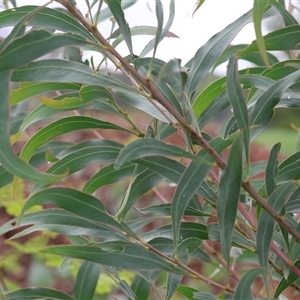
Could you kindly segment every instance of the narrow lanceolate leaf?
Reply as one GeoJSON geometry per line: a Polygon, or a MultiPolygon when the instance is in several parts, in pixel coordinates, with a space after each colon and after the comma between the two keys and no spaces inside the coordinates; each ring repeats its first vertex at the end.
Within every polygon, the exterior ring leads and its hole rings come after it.
{"type": "Polygon", "coordinates": [[[124,219],[126,215],[129,210],[142,195],[147,192],[160,183],[165,180],[165,178],[150,170],[146,170],[140,174],[135,178],[134,179],[129,188],[128,191],[124,197],[119,210],[117,214],[119,219],[124,219]]]}
{"type": "Polygon", "coordinates": [[[255,268],[255,269],[248,271],[242,278],[238,284],[234,295],[234,300],[241,300],[239,299],[248,300],[252,300],[254,299],[250,290],[251,286],[254,281],[259,275],[267,273],[266,272],[266,270],[262,268],[255,268]]]}
{"type": "Polygon", "coordinates": [[[39,97],[42,103],[49,107],[55,108],[58,109],[76,109],[88,103],[90,101],[84,101],[78,97],[67,97],[59,101],[55,100],[56,99],[40,96],[39,97]]]}
{"type": "Polygon", "coordinates": [[[266,186],[267,195],[270,196],[272,192],[276,189],[276,176],[278,172],[278,154],[280,150],[282,144],[278,143],[275,145],[274,145],[271,151],[266,168],[265,176],[266,186]]]}
{"type": "Polygon", "coordinates": [[[25,204],[22,209],[21,217],[26,211],[35,205],[42,204],[50,203],[55,205],[85,219],[92,220],[101,224],[105,225],[112,230],[117,231],[123,230],[122,231],[126,230],[126,225],[125,227],[106,212],[104,204],[94,197],[88,194],[75,190],[67,188],[52,188],[48,189],[45,189],[36,193],[29,198],[25,204]]]}
{"type": "Polygon", "coordinates": [[[82,116],[73,116],[60,119],[50,124],[39,131],[29,139],[21,151],[20,156],[23,160],[28,161],[32,156],[37,148],[42,145],[56,137],[66,133],[78,130],[85,129],[100,128],[104,129],[108,129],[123,130],[123,128],[108,122],[88,117],[82,116]]]}
{"type": "Polygon", "coordinates": [[[69,90],[79,90],[81,86],[82,85],[71,83],[53,83],[49,82],[37,83],[33,83],[29,82],[31,83],[21,83],[19,87],[20,88],[15,89],[10,92],[10,105],[14,105],[33,96],[39,95],[50,91],[69,90]]]}
{"type": "Polygon", "coordinates": [[[131,55],[133,55],[133,51],[131,37],[131,32],[128,24],[125,18],[123,10],[121,4],[122,0],[107,0],[106,2],[110,10],[119,26],[119,28],[123,36],[128,48],[131,55]]]}
{"type": "Polygon", "coordinates": [[[255,104],[251,111],[249,115],[250,119],[250,125],[258,125],[258,127],[251,132],[251,140],[255,137],[268,125],[272,118],[274,113],[274,108],[278,103],[282,95],[286,89],[297,81],[300,77],[300,71],[296,71],[291,74],[281,79],[274,84],[261,95],[255,104]]]}
{"type": "Polygon", "coordinates": [[[94,175],[87,181],[83,189],[84,192],[91,194],[99,188],[104,185],[106,185],[114,183],[130,177],[132,176],[133,172],[135,169],[135,164],[128,164],[123,166],[119,169],[115,171],[114,164],[111,164],[107,166],[102,168],[94,175]]]}
{"type": "MultiPolygon", "coordinates": [[[[107,163],[115,161],[122,147],[120,144],[109,140],[100,140],[90,140],[86,142],[81,143],[67,149],[57,156],[59,160],[50,167],[47,171],[47,173],[56,174],[68,173],[68,175],[72,174],[78,171],[82,170],[88,166],[97,163],[107,163]]],[[[38,185],[33,189],[36,191],[41,189],[47,185],[38,185]]]]}
{"type": "Polygon", "coordinates": [[[76,299],[66,294],[56,290],[52,289],[39,287],[40,288],[30,288],[22,289],[12,292],[5,294],[5,299],[9,300],[26,299],[30,299],[34,300],[35,299],[37,300],[42,298],[45,299],[69,300],[74,300],[76,299]]]}
{"type": "Polygon", "coordinates": [[[94,74],[91,68],[83,64],[64,60],[54,59],[49,60],[44,60],[31,63],[22,68],[14,69],[12,76],[12,81],[21,82],[45,82],[43,81],[52,82],[62,82],[67,83],[72,82],[85,84],[90,85],[95,85],[118,88],[132,91],[134,89],[129,86],[116,79],[104,74],[100,73],[94,74]]]}
{"type": "MultiPolygon", "coordinates": [[[[169,12],[169,16],[168,20],[166,24],[162,30],[160,35],[160,39],[159,42],[166,36],[170,29],[174,19],[175,15],[175,2],[174,0],[170,0],[169,12]]],[[[147,44],[139,56],[142,57],[146,56],[150,51],[154,49],[156,42],[156,38],[154,38],[147,44]]]]}
{"type": "MultiPolygon", "coordinates": [[[[185,170],[181,177],[177,187],[174,197],[173,197],[171,213],[172,215],[172,226],[174,238],[174,242],[175,248],[177,247],[180,235],[180,228],[181,220],[183,216],[185,210],[188,204],[201,185],[204,179],[211,168],[211,166],[207,164],[201,163],[197,160],[193,160],[190,164],[185,170]]],[[[231,141],[220,138],[216,138],[209,143],[217,152],[221,152],[227,147],[231,144],[231,141]]],[[[204,161],[213,162],[213,158],[203,149],[196,155],[200,158],[206,160],[204,161]]]]}
{"type": "Polygon", "coordinates": [[[211,69],[215,62],[224,50],[225,50],[232,40],[237,34],[245,25],[251,21],[252,17],[252,11],[249,11],[224,29],[215,35],[204,45],[198,50],[196,54],[191,68],[188,74],[187,87],[189,96],[191,96],[196,89],[197,86],[200,81],[207,73],[211,69]]]}
{"type": "Polygon", "coordinates": [[[51,183],[61,179],[66,175],[55,176],[39,172],[35,169],[16,156],[13,151],[10,144],[9,127],[9,117],[10,113],[9,106],[9,91],[10,79],[11,71],[2,71],[0,74],[0,83],[1,97],[0,101],[1,105],[0,116],[0,162],[5,169],[10,173],[17,176],[29,181],[41,183],[51,183]]]}
{"type": "MultiPolygon", "coordinates": [[[[47,209],[31,213],[25,214],[18,225],[23,228],[10,238],[13,239],[21,237],[37,231],[45,231],[58,233],[70,236],[76,236],[81,235],[92,236],[110,239],[125,240],[129,240],[122,232],[115,230],[111,230],[111,228],[105,224],[86,219],[62,209],[47,209]],[[24,226],[31,225],[26,227],[24,230],[24,226]]],[[[3,234],[9,231],[14,230],[17,228],[18,219],[16,218],[11,220],[0,227],[0,233],[3,234]]]]}
{"type": "Polygon", "coordinates": [[[244,146],[248,168],[249,171],[250,161],[250,140],[249,125],[249,121],[246,103],[243,94],[240,84],[238,74],[238,68],[237,61],[234,56],[231,56],[228,66],[227,75],[227,92],[233,111],[237,124],[242,134],[244,146]]]}
{"type": "Polygon", "coordinates": [[[164,16],[163,10],[163,6],[161,1],[160,0],[156,0],[156,15],[158,26],[157,24],[157,29],[155,39],[153,54],[153,56],[154,58],[156,53],[157,47],[161,39],[161,36],[163,24],[163,14],[164,16]]]}
{"type": "Polygon", "coordinates": [[[266,52],[265,43],[264,39],[263,39],[261,27],[262,23],[263,15],[266,9],[269,5],[269,0],[265,1],[258,0],[254,0],[253,13],[253,21],[255,30],[257,45],[260,52],[267,66],[269,65],[269,64],[266,52]]]}
{"type": "MultiPolygon", "coordinates": [[[[292,271],[291,270],[287,278],[285,278],[283,277],[278,285],[278,286],[274,294],[274,298],[276,298],[277,299],[286,288],[287,288],[294,282],[298,279],[299,279],[298,275],[296,274],[292,271]]],[[[300,269],[300,262],[298,259],[296,263],[295,262],[295,267],[299,269],[300,269]]]]}
{"type": "MultiPolygon", "coordinates": [[[[267,211],[263,210],[259,218],[257,233],[257,240],[256,240],[258,256],[259,263],[262,267],[266,268],[268,263],[269,251],[275,224],[275,219],[269,215],[267,211]]],[[[274,191],[270,196],[267,202],[279,213],[285,203],[295,187],[297,186],[292,182],[288,182],[283,184],[276,189],[274,191]]]]}
{"type": "Polygon", "coordinates": [[[100,243],[99,247],[93,246],[57,246],[48,248],[42,251],[43,253],[61,255],[59,256],[64,256],[81,259],[97,263],[103,265],[128,270],[144,270],[148,271],[155,270],[166,271],[181,274],[186,273],[180,268],[176,267],[173,263],[169,262],[157,254],[146,249],[146,248],[130,243],[123,243],[117,242],[116,248],[106,250],[105,244],[102,250],[100,243]]]}
{"type": "Polygon", "coordinates": [[[276,177],[277,182],[283,182],[291,179],[296,180],[300,179],[300,171],[299,167],[300,157],[300,151],[298,151],[283,161],[279,166],[279,170],[277,178],[276,177]]]}
{"type": "MultiPolygon", "coordinates": [[[[44,7],[39,12],[36,17],[31,19],[28,25],[29,26],[39,27],[43,28],[54,29],[64,32],[71,32],[80,35],[84,38],[92,40],[93,38],[89,31],[84,27],[77,21],[61,10],[57,10],[44,7]]],[[[37,8],[37,6],[23,6],[18,8],[2,11],[0,14],[0,28],[11,26],[15,26],[19,21],[31,12],[37,8]]]]}
{"type": "Polygon", "coordinates": [[[202,5],[205,1],[206,0],[199,0],[196,2],[198,2],[194,11],[193,14],[193,16],[196,12],[202,5]]]}
{"type": "MultiPolygon", "coordinates": [[[[299,47],[299,43],[300,37],[299,39],[300,25],[290,25],[292,26],[285,27],[272,32],[264,36],[264,41],[266,50],[272,51],[281,50],[279,51],[290,50],[297,50],[299,47]]],[[[256,41],[254,41],[246,48],[242,50],[238,51],[237,56],[241,58],[250,53],[258,50],[258,45],[256,41]]]]}
{"type": "Polygon", "coordinates": [[[41,30],[36,30],[30,31],[23,36],[12,41],[0,55],[0,70],[5,70],[23,66],[40,57],[56,49],[67,46],[74,45],[86,45],[87,41],[81,37],[75,34],[67,33],[69,34],[51,34],[49,31],[40,29],[41,30]]]}
{"type": "Polygon", "coordinates": [[[270,3],[273,7],[277,9],[277,10],[280,14],[284,22],[285,26],[286,27],[294,25],[298,25],[298,23],[297,21],[289,11],[285,8],[284,4],[280,3],[280,1],[270,1],[270,3]]]}
{"type": "Polygon", "coordinates": [[[238,202],[239,201],[243,170],[242,149],[241,136],[239,135],[236,140],[233,144],[229,153],[228,162],[223,174],[221,178],[219,191],[217,203],[217,214],[219,222],[220,234],[221,247],[222,251],[224,257],[227,262],[227,266],[229,270],[230,256],[230,252],[232,240],[232,236],[236,219],[238,202]]]}
{"type": "Polygon", "coordinates": [[[115,164],[115,168],[117,169],[126,163],[137,159],[149,156],[154,156],[158,155],[161,156],[165,156],[184,157],[197,160],[203,160],[194,155],[176,146],[169,144],[167,144],[159,140],[153,139],[145,138],[143,139],[135,140],[122,149],[117,159],[115,164]]]}
{"type": "MultiPolygon", "coordinates": [[[[190,238],[183,240],[178,246],[178,257],[179,261],[185,264],[187,264],[188,260],[188,254],[198,249],[202,242],[200,239],[194,238],[190,238]]],[[[166,300],[170,300],[173,295],[177,289],[183,277],[182,275],[168,273],[167,282],[167,293],[165,299],[166,300]]],[[[172,256],[176,255],[176,252],[173,252],[172,256]]]]}
{"type": "Polygon", "coordinates": [[[96,288],[100,272],[100,266],[94,263],[86,261],[83,261],[77,274],[76,279],[76,280],[73,292],[76,299],[92,299],[96,288]]]}

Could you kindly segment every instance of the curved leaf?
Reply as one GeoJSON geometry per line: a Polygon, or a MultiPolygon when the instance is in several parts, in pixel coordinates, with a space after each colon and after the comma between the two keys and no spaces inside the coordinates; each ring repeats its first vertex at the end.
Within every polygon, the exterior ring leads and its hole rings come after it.
{"type": "MultiPolygon", "coordinates": [[[[258,256],[259,263],[262,267],[266,268],[268,263],[268,259],[270,246],[275,224],[275,219],[269,215],[267,211],[263,210],[260,215],[258,223],[257,234],[257,240],[256,240],[258,256]]],[[[286,182],[288,183],[283,184],[276,189],[274,191],[270,196],[267,202],[279,213],[287,199],[295,187],[295,183],[291,182],[286,182]]]]}
{"type": "Polygon", "coordinates": [[[82,116],[72,116],[70,117],[63,118],[52,123],[42,129],[29,139],[21,151],[20,156],[23,160],[28,161],[32,156],[37,148],[56,137],[66,133],[78,130],[85,129],[98,128],[107,129],[124,130],[124,128],[118,126],[108,122],[88,117],[82,116]]]}
{"type": "Polygon", "coordinates": [[[115,164],[115,168],[117,169],[126,163],[140,158],[159,155],[160,156],[167,156],[184,157],[197,160],[204,161],[199,157],[197,158],[196,156],[176,146],[169,144],[167,144],[159,140],[154,139],[144,138],[145,139],[136,140],[132,142],[123,148],[118,157],[115,164]]]}
{"type": "Polygon", "coordinates": [[[76,281],[74,287],[74,297],[77,299],[92,299],[97,285],[99,275],[101,270],[99,265],[86,261],[84,261],[81,265],[76,277],[76,281]]]}
{"type": "Polygon", "coordinates": [[[227,91],[231,105],[232,106],[235,119],[242,134],[244,144],[244,148],[248,169],[249,171],[250,159],[250,138],[249,121],[247,108],[246,104],[240,84],[238,76],[238,68],[237,61],[234,56],[231,56],[228,66],[227,73],[227,91]]]}
{"type": "Polygon", "coordinates": [[[247,272],[242,278],[238,284],[234,295],[234,300],[241,300],[239,299],[247,300],[252,300],[254,299],[251,293],[250,289],[253,282],[259,275],[267,273],[266,272],[266,270],[262,268],[256,268],[247,272]]]}
{"type": "MultiPolygon", "coordinates": [[[[172,226],[174,238],[174,244],[176,249],[178,244],[180,233],[180,225],[182,217],[187,206],[190,200],[200,187],[202,182],[211,168],[209,165],[193,160],[190,164],[185,170],[181,177],[177,187],[174,197],[173,197],[171,213],[172,213],[172,226]]],[[[209,143],[218,153],[222,151],[231,144],[231,140],[224,140],[220,138],[216,138],[209,143]]],[[[196,155],[202,159],[202,158],[206,161],[213,162],[212,156],[206,152],[207,151],[203,149],[196,155]]]]}
{"type": "Polygon", "coordinates": [[[51,82],[70,83],[68,82],[80,83],[90,85],[94,85],[118,88],[127,90],[132,91],[130,90],[134,89],[118,80],[107,75],[104,75],[101,73],[94,74],[91,68],[87,66],[80,63],[72,62],[64,60],[54,59],[49,60],[44,60],[31,63],[22,68],[14,69],[12,76],[12,81],[21,82],[45,82],[43,81],[51,82]]]}
{"type": "MultiPolygon", "coordinates": [[[[168,20],[166,24],[162,29],[160,36],[159,42],[164,38],[169,31],[173,22],[175,15],[175,2],[174,0],[170,0],[169,12],[169,16],[168,20]]],[[[148,43],[140,54],[139,56],[142,57],[146,56],[150,51],[154,49],[156,42],[157,44],[156,38],[154,38],[148,43]]]]}
{"type": "Polygon", "coordinates": [[[130,243],[124,243],[116,249],[111,249],[105,250],[105,247],[101,248],[101,243],[98,247],[92,246],[57,246],[48,248],[42,251],[42,253],[53,254],[86,260],[97,263],[101,265],[114,267],[129,270],[162,270],[181,274],[185,274],[185,271],[177,267],[172,263],[166,260],[157,254],[137,245],[130,243]]]}
{"type": "MultiPolygon", "coordinates": [[[[85,27],[84,27],[78,22],[68,14],[61,10],[52,9],[45,7],[38,12],[37,17],[31,19],[28,25],[36,27],[54,29],[65,32],[71,32],[79,35],[90,40],[94,40],[92,36],[85,27]]],[[[23,6],[12,9],[7,10],[0,12],[0,28],[11,26],[15,26],[23,17],[37,8],[37,6],[23,6]]]]}
{"type": "Polygon", "coordinates": [[[40,297],[51,299],[49,298],[60,300],[74,300],[76,299],[66,294],[56,290],[52,289],[39,287],[40,288],[30,288],[22,289],[12,292],[5,294],[5,298],[8,300],[27,299],[33,299],[31,300],[37,299],[37,300],[42,298],[40,297]]]}
{"type": "Polygon", "coordinates": [[[217,59],[230,43],[237,34],[245,25],[251,21],[252,11],[245,14],[232,23],[224,29],[215,35],[204,45],[196,52],[193,62],[192,66],[188,74],[187,84],[187,88],[189,96],[193,94],[196,89],[199,82],[204,77],[214,64],[217,59]]]}
{"type": "Polygon", "coordinates": [[[107,0],[106,2],[110,10],[119,26],[119,28],[123,36],[128,48],[131,55],[133,55],[133,51],[131,37],[131,32],[128,24],[125,18],[123,10],[121,4],[122,0],[107,0]]]}
{"type": "Polygon", "coordinates": [[[48,32],[50,31],[39,29],[41,30],[36,30],[30,31],[23,36],[12,41],[5,49],[0,55],[0,70],[5,70],[23,66],[40,57],[54,50],[65,46],[76,45],[86,45],[87,41],[78,35],[69,33],[65,34],[52,34],[48,32]]]}
{"type": "Polygon", "coordinates": [[[26,163],[15,155],[12,149],[10,144],[9,127],[9,117],[10,113],[9,106],[9,88],[11,71],[2,71],[0,74],[1,105],[0,116],[0,162],[5,169],[10,173],[21,178],[34,182],[43,183],[51,183],[61,179],[65,177],[65,174],[57,176],[42,173],[38,171],[26,163]]]}
{"type": "Polygon", "coordinates": [[[150,170],[146,170],[140,174],[135,178],[134,179],[130,186],[128,190],[128,193],[125,195],[118,212],[117,215],[119,219],[124,219],[126,215],[129,210],[139,198],[141,196],[157,185],[161,182],[165,180],[165,178],[150,170]]]}
{"type": "Polygon", "coordinates": [[[81,86],[79,84],[71,83],[53,83],[49,82],[43,83],[39,83],[23,82],[25,83],[21,83],[19,88],[15,89],[10,92],[10,105],[14,105],[20,102],[33,96],[34,96],[47,92],[51,91],[64,90],[79,90],[81,86]]]}
{"type": "Polygon", "coordinates": [[[240,196],[240,192],[242,180],[243,163],[242,156],[242,142],[240,134],[236,140],[233,144],[230,150],[227,165],[223,173],[221,178],[218,197],[217,204],[217,213],[219,222],[220,234],[220,239],[222,252],[224,257],[227,262],[227,267],[229,271],[230,257],[230,253],[232,238],[234,227],[236,221],[238,204],[240,196]]]}
{"type": "Polygon", "coordinates": [[[256,38],[256,42],[263,59],[268,67],[270,65],[269,64],[266,52],[265,42],[262,35],[261,25],[263,17],[263,15],[267,7],[269,7],[269,0],[266,1],[254,0],[253,11],[253,21],[255,30],[256,38]]]}
{"type": "Polygon", "coordinates": [[[122,224],[116,220],[106,212],[104,204],[94,197],[88,194],[75,190],[67,188],[52,188],[48,189],[45,189],[36,193],[29,198],[25,204],[22,209],[21,218],[26,211],[33,206],[39,204],[51,203],[76,215],[80,216],[85,219],[92,220],[96,222],[106,226],[112,230],[119,231],[126,231],[127,226],[122,223],[122,224]]]}
{"type": "Polygon", "coordinates": [[[276,181],[275,179],[278,172],[278,159],[277,161],[279,150],[280,152],[281,145],[280,143],[276,143],[278,144],[274,145],[271,151],[266,168],[265,177],[266,187],[267,195],[270,196],[272,192],[276,189],[276,181]]]}

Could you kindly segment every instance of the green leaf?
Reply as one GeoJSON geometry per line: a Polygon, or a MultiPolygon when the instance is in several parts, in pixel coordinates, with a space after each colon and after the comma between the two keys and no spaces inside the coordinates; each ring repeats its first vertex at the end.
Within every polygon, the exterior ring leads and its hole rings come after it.
{"type": "MultiPolygon", "coordinates": [[[[99,237],[111,240],[113,239],[120,240],[129,240],[123,233],[116,230],[113,230],[105,224],[98,223],[81,217],[62,209],[46,209],[32,213],[26,214],[22,217],[19,226],[23,228],[13,235],[11,239],[15,239],[37,231],[46,231],[58,233],[70,236],[77,235],[83,235],[99,237]],[[25,225],[32,225],[32,226],[24,228],[25,225]]],[[[0,227],[1,234],[5,233],[12,230],[15,230],[18,218],[11,220],[0,227]]]]}
{"type": "Polygon", "coordinates": [[[193,14],[193,16],[196,12],[202,5],[205,1],[206,0],[199,0],[196,2],[198,2],[194,11],[193,14]]]}
{"type": "Polygon", "coordinates": [[[91,68],[85,65],[79,63],[56,59],[52,59],[50,60],[44,60],[31,63],[22,68],[14,69],[12,76],[12,81],[21,82],[29,82],[27,81],[36,82],[57,82],[70,83],[68,82],[80,83],[90,85],[94,85],[103,86],[128,90],[134,89],[118,80],[107,75],[104,75],[101,73],[94,74],[91,68]]]}
{"type": "Polygon", "coordinates": [[[142,277],[138,275],[136,275],[131,285],[131,287],[136,296],[136,299],[147,299],[149,295],[151,287],[151,286],[147,281],[147,280],[142,277]]]}
{"type": "Polygon", "coordinates": [[[278,103],[282,95],[286,89],[297,81],[300,77],[300,71],[297,71],[279,80],[263,93],[259,98],[251,110],[250,115],[250,125],[258,125],[258,127],[251,132],[251,138],[255,137],[268,125],[272,118],[274,113],[273,109],[278,103]]]}
{"type": "Polygon", "coordinates": [[[117,215],[119,219],[124,219],[128,211],[141,196],[160,183],[166,179],[151,170],[146,170],[140,174],[135,178],[133,180],[128,190],[128,193],[124,196],[123,200],[120,205],[119,211],[118,211],[117,215]]]}
{"type": "Polygon", "coordinates": [[[226,48],[237,34],[245,25],[251,21],[252,11],[249,11],[224,29],[215,35],[204,45],[200,48],[195,55],[192,66],[188,74],[187,84],[187,88],[189,96],[193,94],[197,87],[200,81],[207,73],[211,69],[215,62],[221,54],[226,48]]]}
{"type": "Polygon", "coordinates": [[[123,130],[125,129],[118,126],[108,122],[88,117],[82,116],[71,116],[56,121],[46,126],[30,138],[25,145],[21,151],[20,156],[23,160],[28,161],[32,156],[37,148],[56,137],[64,134],[70,132],[83,129],[90,129],[95,128],[110,129],[123,130]]]}
{"type": "MultiPolygon", "coordinates": [[[[173,197],[171,213],[172,213],[172,224],[174,239],[174,244],[176,249],[178,244],[180,233],[180,224],[185,210],[192,197],[196,193],[202,182],[211,168],[209,165],[201,163],[194,159],[190,164],[185,170],[178,184],[174,197],[173,197]]],[[[228,140],[225,141],[220,138],[216,138],[209,143],[218,153],[222,151],[232,143],[228,140]]],[[[206,161],[213,162],[212,158],[207,152],[203,149],[196,155],[200,158],[206,161]]]]}
{"type": "Polygon", "coordinates": [[[286,27],[294,25],[298,25],[298,23],[297,21],[289,11],[285,8],[284,3],[280,3],[280,1],[271,0],[270,3],[273,7],[277,9],[277,10],[280,14],[284,22],[285,26],[286,27]]]}
{"type": "MultiPolygon", "coordinates": [[[[183,240],[178,246],[178,255],[179,261],[185,264],[187,264],[188,260],[188,254],[198,249],[202,242],[200,239],[194,238],[190,238],[183,240]]],[[[173,295],[177,289],[183,277],[182,275],[168,273],[167,282],[167,291],[166,295],[165,300],[170,300],[173,295]]],[[[173,252],[172,257],[177,253],[173,252]]]]}
{"type": "MultiPolygon", "coordinates": [[[[257,240],[256,240],[258,256],[259,263],[262,267],[266,268],[268,264],[269,251],[275,224],[275,220],[267,211],[263,210],[260,215],[258,223],[257,234],[257,240]]],[[[288,183],[283,184],[276,189],[274,191],[270,196],[267,202],[272,206],[275,211],[279,213],[287,199],[295,187],[295,183],[291,182],[286,182],[288,183]]]]}
{"type": "Polygon", "coordinates": [[[153,58],[154,58],[156,53],[157,47],[160,41],[161,41],[161,37],[163,25],[163,19],[164,15],[162,2],[160,0],[156,0],[155,3],[156,4],[155,7],[157,23],[158,23],[157,28],[155,39],[154,47],[153,52],[153,58]]]}
{"type": "MultiPolygon", "coordinates": [[[[118,155],[122,146],[118,143],[112,141],[106,140],[96,140],[89,140],[89,141],[80,143],[60,153],[57,157],[59,160],[50,167],[47,171],[47,173],[56,174],[60,174],[64,172],[68,172],[68,176],[83,169],[92,164],[97,163],[105,163],[114,161],[118,155]]],[[[40,190],[42,188],[46,185],[38,185],[34,187],[34,191],[40,190]]]]}
{"type": "Polygon", "coordinates": [[[131,37],[131,32],[128,24],[125,18],[123,10],[121,4],[122,0],[107,0],[106,2],[110,10],[119,26],[119,28],[123,36],[128,48],[131,55],[133,55],[133,51],[131,37]]]}
{"type": "Polygon", "coordinates": [[[234,300],[241,300],[239,299],[248,300],[252,300],[254,299],[252,295],[250,290],[251,286],[254,281],[259,275],[267,273],[265,272],[267,271],[263,268],[256,268],[247,272],[242,278],[238,284],[234,295],[234,300]]]}
{"type": "Polygon", "coordinates": [[[182,285],[179,285],[176,290],[176,292],[184,296],[190,300],[195,300],[195,298],[193,296],[194,293],[199,291],[197,291],[197,290],[191,287],[182,285]]]}
{"type": "Polygon", "coordinates": [[[28,288],[22,289],[12,292],[5,294],[5,299],[9,300],[28,299],[41,299],[41,297],[45,299],[69,300],[75,300],[74,298],[66,294],[56,290],[47,288],[37,287],[39,288],[28,288]]]}
{"type": "Polygon", "coordinates": [[[272,192],[276,189],[276,181],[275,179],[278,172],[278,160],[277,160],[281,145],[280,143],[276,143],[278,144],[274,145],[271,151],[266,168],[265,177],[266,187],[267,195],[270,196],[272,192]]]}
{"type": "MultiPolygon", "coordinates": [[[[155,36],[157,31],[157,27],[151,26],[137,26],[130,28],[131,34],[131,36],[142,35],[148,35],[155,36]]],[[[115,47],[121,43],[124,39],[122,35],[120,33],[120,29],[118,29],[109,37],[112,39],[116,38],[112,45],[115,47]]],[[[166,37],[176,38],[180,38],[177,35],[169,31],[166,33],[166,37]]]]}
{"type": "Polygon", "coordinates": [[[9,88],[11,71],[2,71],[0,74],[1,105],[0,116],[0,162],[5,169],[10,173],[14,175],[29,181],[41,183],[51,183],[61,179],[66,176],[64,175],[55,176],[39,172],[35,169],[16,156],[11,148],[9,132],[9,117],[10,113],[9,106],[9,88]]]}
{"type": "Polygon", "coordinates": [[[135,92],[117,91],[116,94],[125,101],[134,107],[139,109],[145,112],[155,118],[159,120],[167,123],[168,121],[158,109],[149,102],[146,97],[135,92]]]}
{"type": "Polygon", "coordinates": [[[246,153],[246,158],[248,169],[249,171],[250,163],[250,138],[249,121],[247,108],[246,104],[240,84],[238,74],[238,68],[237,61],[234,56],[231,56],[228,66],[227,73],[227,91],[231,105],[232,105],[234,116],[239,128],[242,133],[245,155],[246,153]]]}
{"type": "MultiPolygon", "coordinates": [[[[143,214],[148,215],[152,215],[156,216],[159,215],[163,215],[170,216],[171,214],[171,203],[167,203],[165,204],[153,205],[145,208],[137,209],[137,210],[143,214]]],[[[184,211],[184,215],[187,216],[211,216],[211,214],[206,213],[196,209],[190,206],[187,206],[186,210],[184,211]]]]}
{"type": "MultiPolygon", "coordinates": [[[[198,118],[203,115],[203,113],[209,106],[217,97],[222,95],[222,94],[226,89],[226,77],[222,77],[209,85],[197,96],[193,104],[193,108],[197,117],[198,118]]],[[[241,75],[245,75],[246,73],[249,77],[250,74],[254,74],[261,73],[266,68],[249,68],[251,69],[241,70],[237,73],[241,76],[239,80],[243,80],[241,75]],[[247,74],[249,71],[249,76],[248,74],[247,74]]],[[[200,118],[199,121],[201,120],[200,118]]]]}
{"type": "Polygon", "coordinates": [[[193,295],[194,299],[209,300],[216,300],[216,298],[211,294],[204,292],[195,292],[193,295]]]}
{"type": "Polygon", "coordinates": [[[300,179],[299,160],[300,162],[300,151],[298,151],[286,159],[280,164],[278,168],[279,168],[278,174],[276,180],[278,182],[282,182],[293,179],[294,180],[300,179]]]}
{"type": "Polygon", "coordinates": [[[122,231],[126,230],[126,225],[122,224],[116,220],[106,212],[104,204],[94,197],[88,194],[75,190],[67,188],[52,188],[48,189],[45,189],[36,193],[29,198],[23,207],[20,219],[23,215],[23,214],[34,205],[41,204],[50,203],[55,205],[85,219],[92,220],[99,223],[104,225],[109,228],[113,231],[122,231]]]}
{"type": "Polygon", "coordinates": [[[148,250],[147,249],[132,243],[127,243],[113,242],[118,247],[113,247],[112,249],[106,248],[104,243],[97,246],[59,246],[51,247],[41,251],[43,253],[64,256],[81,259],[97,263],[101,265],[114,267],[129,270],[147,270],[145,271],[154,270],[161,270],[182,274],[187,273],[172,263],[166,260],[157,254],[148,250]]]}
{"type": "Polygon", "coordinates": [[[261,25],[263,17],[263,15],[265,11],[269,5],[269,0],[263,1],[258,0],[254,0],[253,11],[253,21],[255,30],[256,38],[256,42],[263,59],[268,67],[269,63],[267,57],[266,51],[265,42],[262,35],[261,25]]]}
{"type": "MultiPolygon", "coordinates": [[[[68,14],[61,10],[52,9],[45,7],[40,10],[34,19],[33,17],[28,24],[28,26],[40,27],[42,28],[55,29],[64,32],[71,32],[80,35],[84,38],[89,40],[93,40],[92,36],[86,28],[84,27],[76,20],[68,14]]],[[[37,8],[37,6],[24,6],[11,9],[0,12],[0,28],[11,26],[15,26],[23,17],[37,8]]]]}
{"type": "MultiPolygon", "coordinates": [[[[292,271],[290,271],[288,276],[285,278],[283,277],[278,285],[276,290],[274,294],[274,298],[278,298],[282,292],[298,279],[299,279],[298,275],[297,275],[292,271]]],[[[298,259],[295,264],[295,267],[299,269],[300,269],[300,262],[298,259]]]]}
{"type": "Polygon", "coordinates": [[[95,191],[102,186],[114,183],[130,177],[132,176],[133,172],[135,169],[135,165],[133,164],[125,165],[120,168],[117,170],[115,170],[114,165],[114,163],[102,168],[94,175],[87,181],[83,189],[84,192],[91,194],[95,191]]]}
{"type": "MultiPolygon", "coordinates": [[[[166,36],[170,29],[174,19],[175,15],[175,2],[174,0],[170,0],[169,12],[169,16],[168,20],[166,24],[162,29],[159,42],[166,36]]],[[[153,50],[157,41],[156,42],[156,37],[150,41],[145,47],[139,56],[139,57],[143,57],[147,55],[151,50],[153,50]]]]}
{"type": "Polygon", "coordinates": [[[236,140],[233,144],[230,150],[227,165],[223,173],[221,178],[218,196],[217,205],[217,214],[219,222],[221,247],[223,255],[227,263],[227,267],[229,271],[230,257],[230,252],[233,232],[237,214],[237,210],[240,194],[242,179],[243,164],[242,155],[242,145],[241,136],[239,135],[236,140]]]}
{"type": "Polygon", "coordinates": [[[202,159],[176,146],[169,144],[167,144],[159,140],[153,139],[145,138],[143,139],[135,140],[123,148],[118,157],[115,164],[115,168],[118,169],[126,163],[140,158],[159,155],[160,156],[165,156],[184,157],[197,160],[203,161],[202,159]]]}
{"type": "Polygon", "coordinates": [[[79,90],[81,86],[79,84],[69,83],[52,83],[49,82],[45,83],[21,83],[19,88],[15,89],[10,92],[10,105],[14,105],[20,102],[33,96],[39,95],[43,93],[51,91],[66,90],[79,90]]]}
{"type": "MultiPolygon", "coordinates": [[[[280,50],[278,51],[291,50],[295,50],[299,49],[299,44],[300,40],[299,35],[300,29],[300,25],[293,25],[291,26],[285,27],[272,32],[264,36],[265,49],[269,51],[273,51],[280,50]]],[[[243,56],[253,51],[257,51],[259,47],[256,41],[254,41],[246,48],[238,52],[237,55],[239,58],[243,58],[243,56]]]]}
{"type": "MultiPolygon", "coordinates": [[[[100,11],[99,15],[93,16],[93,19],[97,19],[99,24],[101,22],[102,22],[110,18],[112,14],[109,8],[110,7],[106,7],[100,11]]],[[[121,4],[124,11],[127,7],[128,8],[137,2],[137,0],[126,0],[128,1],[123,1],[121,4]]]]}
{"type": "Polygon", "coordinates": [[[65,46],[76,45],[86,45],[87,41],[81,37],[75,34],[70,33],[66,34],[52,34],[45,30],[39,29],[41,30],[36,30],[30,31],[23,36],[12,41],[0,54],[0,70],[5,70],[23,66],[40,57],[54,50],[65,46]]]}
{"type": "MultiPolygon", "coordinates": [[[[203,240],[207,240],[208,239],[208,235],[207,226],[199,223],[191,222],[183,222],[180,224],[179,235],[179,239],[180,241],[193,237],[203,240]]],[[[144,240],[148,241],[158,237],[162,237],[171,239],[175,239],[174,238],[172,230],[172,225],[166,225],[156,229],[143,234],[141,236],[144,240]]]]}
{"type": "Polygon", "coordinates": [[[100,272],[100,266],[94,263],[92,263],[87,261],[83,261],[77,274],[73,292],[76,299],[92,299],[97,285],[98,279],[100,272]]]}

